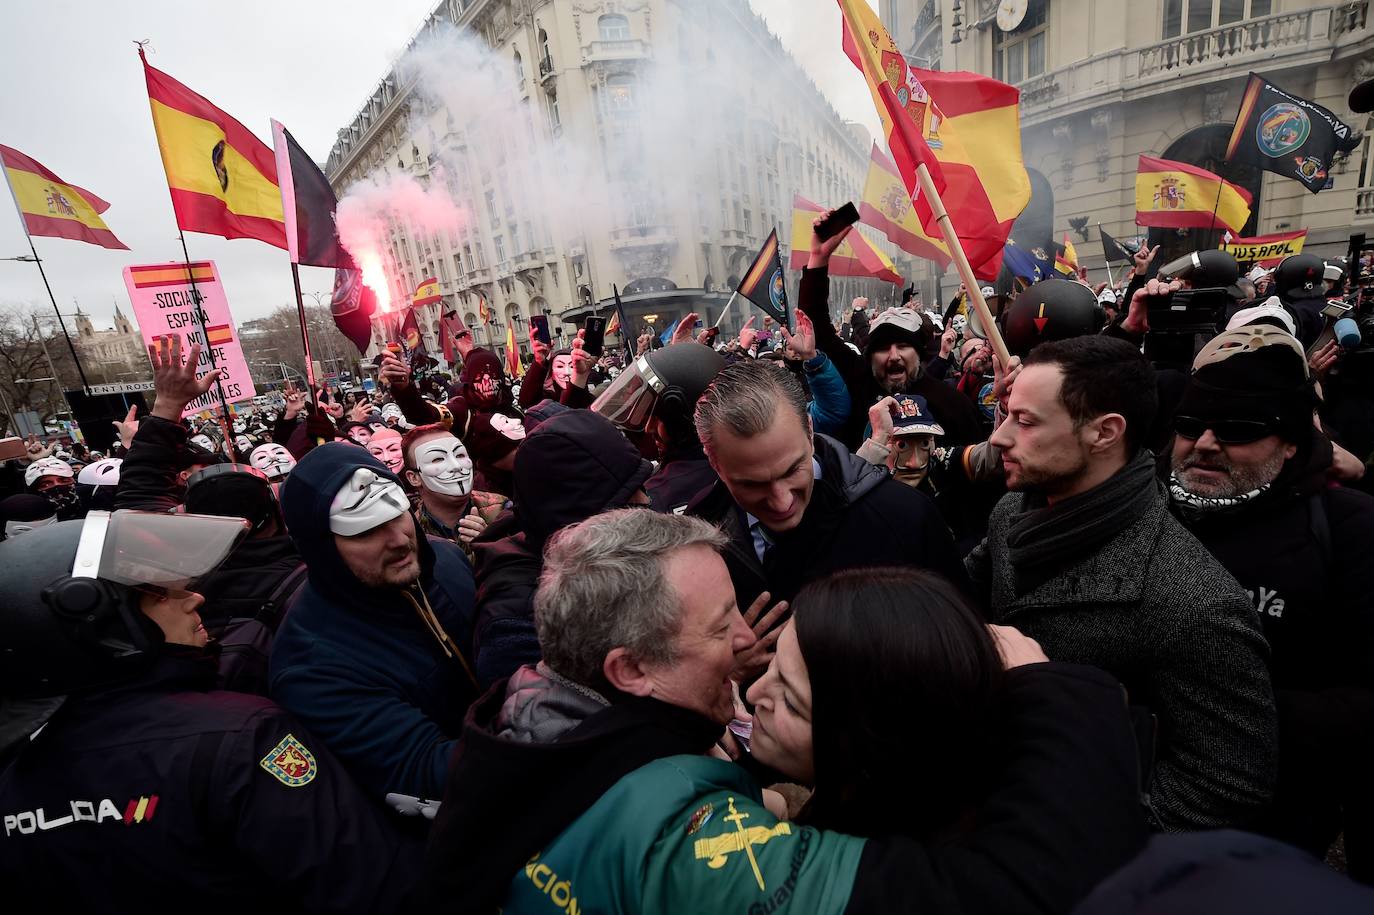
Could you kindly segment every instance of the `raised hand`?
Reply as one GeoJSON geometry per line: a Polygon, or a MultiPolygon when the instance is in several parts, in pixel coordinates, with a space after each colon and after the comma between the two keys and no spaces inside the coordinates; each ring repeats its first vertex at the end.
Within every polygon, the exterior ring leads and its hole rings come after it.
{"type": "Polygon", "coordinates": [[[382,356],[379,373],[381,378],[391,390],[403,390],[409,386],[411,376],[409,368],[399,356],[387,351],[382,356]]]}
{"type": "Polygon", "coordinates": [[[815,231],[815,227],[819,225],[832,214],[834,210],[826,210],[813,221],[813,230],[810,241],[810,254],[807,267],[813,269],[828,265],[828,261],[833,253],[844,241],[852,229],[852,225],[845,227],[829,238],[822,240],[815,231]]]}
{"type": "Polygon", "coordinates": [[[817,351],[816,335],[814,325],[809,317],[804,312],[796,311],[796,318],[797,331],[793,333],[784,325],[780,325],[780,330],[784,338],[787,349],[792,358],[805,362],[816,357],[817,351]]]}
{"type": "Polygon", "coordinates": [[[1141,245],[1132,258],[1134,265],[1134,271],[1137,276],[1144,276],[1160,249],[1159,245],[1147,249],[1146,245],[1141,245]]]}
{"type": "Polygon", "coordinates": [[[747,350],[751,349],[758,338],[759,332],[754,326],[755,316],[750,316],[745,322],[740,331],[738,337],[738,344],[742,349],[747,350]]]}
{"type": "Polygon", "coordinates": [[[185,405],[207,392],[223,374],[219,368],[197,378],[196,371],[202,347],[197,343],[192,343],[183,362],[180,334],[159,336],[148,348],[149,357],[153,366],[156,399],[152,415],[178,423],[185,405]]]}
{"type": "Polygon", "coordinates": [[[284,390],[285,405],[283,409],[282,420],[287,421],[293,420],[304,407],[306,400],[305,395],[295,387],[294,382],[288,381],[284,390]]]}
{"type": "Polygon", "coordinates": [[[587,387],[592,369],[596,362],[596,358],[584,350],[584,338],[585,330],[579,330],[572,342],[571,349],[571,384],[583,389],[587,387]]]}
{"type": "Polygon", "coordinates": [[[757,640],[748,647],[735,654],[735,663],[730,677],[738,682],[743,682],[762,674],[767,668],[775,651],[775,646],[783,627],[776,625],[788,608],[787,601],[780,601],[765,613],[771,594],[764,590],[743,614],[746,624],[750,626],[757,640]]]}
{"type": "Polygon", "coordinates": [[[694,331],[696,324],[699,320],[699,315],[695,312],[690,312],[681,319],[675,329],[670,339],[670,345],[691,341],[694,336],[694,331]]]}
{"type": "Polygon", "coordinates": [[[136,418],[137,412],[137,405],[132,405],[129,409],[123,421],[113,421],[112,423],[120,439],[121,444],[126,450],[131,447],[132,441],[137,431],[139,423],[136,418]]]}

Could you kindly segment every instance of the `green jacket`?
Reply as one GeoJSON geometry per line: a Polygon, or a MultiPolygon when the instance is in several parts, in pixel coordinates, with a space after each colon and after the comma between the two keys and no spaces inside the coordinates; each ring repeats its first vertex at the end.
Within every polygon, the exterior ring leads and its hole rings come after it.
{"type": "Polygon", "coordinates": [[[760,787],[746,772],[730,762],[704,756],[673,756],[645,765],[621,780],[515,876],[502,911],[508,915],[528,913],[655,913],[675,910],[755,912],[842,913],[847,905],[865,840],[777,820],[763,805],[760,787]]]}

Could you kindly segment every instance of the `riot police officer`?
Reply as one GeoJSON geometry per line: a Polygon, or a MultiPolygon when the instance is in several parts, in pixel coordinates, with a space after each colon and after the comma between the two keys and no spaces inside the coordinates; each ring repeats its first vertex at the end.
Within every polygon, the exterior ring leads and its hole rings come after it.
{"type": "Polygon", "coordinates": [[[374,912],[395,909],[413,874],[419,844],[397,832],[385,811],[363,796],[325,747],[274,703],[256,696],[214,691],[215,655],[197,611],[203,599],[188,587],[224,559],[249,526],[240,519],[184,514],[92,511],[85,520],[53,524],[0,544],[0,590],[7,606],[0,616],[0,695],[5,697],[0,735],[0,879],[14,912],[33,907],[78,911],[162,910],[175,903],[203,911],[243,911],[270,906],[289,910],[374,912]]]}

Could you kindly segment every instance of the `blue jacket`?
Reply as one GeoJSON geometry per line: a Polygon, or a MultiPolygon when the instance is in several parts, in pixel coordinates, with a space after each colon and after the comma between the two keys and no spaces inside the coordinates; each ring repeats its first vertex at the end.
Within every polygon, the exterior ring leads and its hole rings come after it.
{"type": "Polygon", "coordinates": [[[832,360],[824,353],[820,353],[803,365],[813,398],[808,407],[815,432],[833,436],[838,434],[849,418],[852,407],[852,401],[846,384],[832,360]]]}
{"type": "Polygon", "coordinates": [[[419,585],[443,628],[466,657],[449,658],[420,616],[413,590],[365,587],[349,570],[335,548],[328,521],[332,497],[356,468],[364,466],[395,480],[379,461],[353,444],[329,443],[311,450],[293,469],[282,489],[282,507],[287,526],[309,568],[308,581],[275,637],[270,660],[270,692],[273,699],[303,721],[349,769],[361,785],[380,800],[389,792],[426,798],[440,798],[449,762],[468,705],[477,696],[470,658],[475,600],[472,571],[461,549],[449,542],[426,538],[417,525],[422,573],[419,585]]]}

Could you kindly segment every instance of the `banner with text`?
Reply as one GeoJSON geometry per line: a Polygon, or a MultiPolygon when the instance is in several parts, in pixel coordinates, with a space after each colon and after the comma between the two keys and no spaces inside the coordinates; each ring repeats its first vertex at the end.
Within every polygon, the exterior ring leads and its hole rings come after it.
{"type": "MultiPolygon", "coordinates": [[[[213,261],[202,261],[189,264],[173,263],[126,267],[123,272],[133,309],[145,344],[151,345],[158,336],[181,334],[183,349],[194,342],[203,346],[196,374],[202,376],[211,369],[210,350],[218,367],[224,371],[222,383],[226,399],[231,402],[252,398],[256,393],[239,341],[236,328],[213,261]]],[[[189,416],[211,408],[218,403],[218,392],[213,386],[208,392],[187,404],[182,416],[189,416]]]]}
{"type": "Polygon", "coordinates": [[[1301,253],[1307,233],[1306,229],[1300,231],[1252,237],[1234,237],[1221,245],[1222,250],[1229,252],[1241,263],[1258,262],[1260,266],[1267,268],[1275,266],[1286,257],[1301,253]]]}

